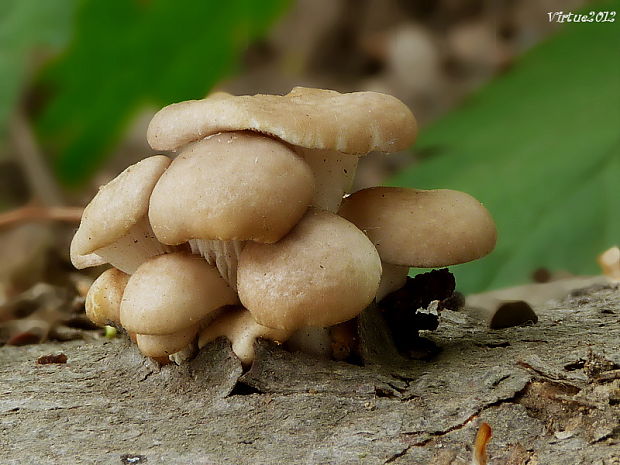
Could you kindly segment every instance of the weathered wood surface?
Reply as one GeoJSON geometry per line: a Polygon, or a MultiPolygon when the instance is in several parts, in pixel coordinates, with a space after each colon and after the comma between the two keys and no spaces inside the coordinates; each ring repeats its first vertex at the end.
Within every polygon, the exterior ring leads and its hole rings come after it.
{"type": "MultiPolygon", "coordinates": [[[[388,347],[375,347],[367,354],[365,367],[292,354],[264,342],[258,345],[258,360],[246,374],[224,341],[215,342],[187,366],[159,366],[145,359],[122,339],[111,341],[53,343],[18,348],[0,347],[0,464],[319,464],[469,464],[474,434],[481,420],[491,424],[494,436],[488,448],[492,464],[620,464],[620,289],[608,286],[592,289],[535,309],[540,317],[538,325],[491,331],[464,313],[445,312],[439,330],[429,336],[444,350],[431,361],[404,362],[388,347]],[[66,364],[36,365],[38,356],[61,351],[69,357],[66,364]]],[[[381,337],[366,328],[368,343],[382,344],[381,337]]]]}

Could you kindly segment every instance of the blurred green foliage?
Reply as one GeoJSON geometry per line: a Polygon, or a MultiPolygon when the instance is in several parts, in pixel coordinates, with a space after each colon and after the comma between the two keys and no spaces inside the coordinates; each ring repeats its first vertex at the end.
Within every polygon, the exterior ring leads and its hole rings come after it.
{"type": "MultiPolygon", "coordinates": [[[[185,0],[181,2],[172,0],[81,0],[78,5],[72,43],[67,51],[44,72],[38,85],[40,92],[51,96],[36,119],[36,128],[44,146],[54,154],[54,168],[59,179],[67,185],[77,185],[87,180],[96,170],[120,136],[127,123],[145,103],[160,106],[205,95],[214,84],[233,69],[237,58],[250,41],[260,36],[284,9],[289,0],[229,0],[224,2],[212,0],[185,0]]],[[[47,0],[36,4],[46,4],[47,0]]]]}
{"type": "MultiPolygon", "coordinates": [[[[536,268],[565,269],[575,273],[597,273],[596,254],[620,241],[620,18],[613,23],[566,23],[560,34],[533,50],[502,76],[454,112],[422,132],[416,147],[420,154],[433,154],[419,165],[403,172],[391,184],[423,188],[449,188],[467,191],[485,203],[498,222],[499,240],[496,252],[481,261],[455,267],[460,290],[468,293],[527,281],[536,268]]],[[[263,35],[291,0],[183,0],[0,0],[0,138],[20,94],[26,86],[34,96],[35,126],[45,151],[53,154],[55,173],[67,185],[77,185],[88,180],[109,154],[128,123],[144,105],[160,106],[205,95],[223,76],[234,71],[237,59],[249,42],[263,35]],[[40,73],[40,66],[70,42],[70,46],[40,73]]],[[[620,4],[617,0],[598,5],[598,11],[618,11],[620,4]]]]}
{"type": "Polygon", "coordinates": [[[69,39],[75,4],[74,0],[1,0],[0,6],[0,133],[4,133],[8,117],[18,98],[22,89],[31,79],[36,67],[36,61],[60,49],[69,39]]]}
{"type": "MultiPolygon", "coordinates": [[[[415,149],[433,155],[419,165],[406,170],[392,180],[391,184],[421,188],[452,188],[470,193],[482,201],[496,219],[499,233],[497,249],[483,260],[453,268],[460,290],[469,293],[529,281],[533,271],[540,267],[582,274],[599,273],[595,260],[597,254],[620,241],[620,23],[567,23],[558,35],[534,49],[510,70],[461,107],[421,133],[415,149]]],[[[598,5],[600,10],[618,11],[618,1],[598,5]]]]}

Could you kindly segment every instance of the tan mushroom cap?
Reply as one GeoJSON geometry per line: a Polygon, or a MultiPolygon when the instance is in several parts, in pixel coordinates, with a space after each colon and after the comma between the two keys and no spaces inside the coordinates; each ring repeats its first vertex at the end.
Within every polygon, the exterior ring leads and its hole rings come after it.
{"type": "Polygon", "coordinates": [[[107,261],[93,254],[97,250],[113,243],[128,233],[131,227],[144,218],[148,210],[150,196],[154,186],[171,161],[167,156],[158,155],[144,159],[129,167],[109,183],[102,187],[84,210],[79,228],[72,240],[70,253],[72,262],[77,269],[103,264],[107,261]]]}
{"type": "Polygon", "coordinates": [[[240,300],[259,324],[273,328],[292,330],[305,326],[329,326],[351,319],[362,311],[373,298],[377,290],[381,274],[380,258],[375,248],[365,235],[351,223],[332,213],[311,209],[289,234],[275,244],[248,243],[240,255],[237,284],[240,300]]]}
{"type": "Polygon", "coordinates": [[[620,281],[620,248],[617,246],[613,246],[602,253],[597,257],[597,261],[602,271],[603,275],[607,277],[610,281],[615,282],[620,281]]]}
{"type": "Polygon", "coordinates": [[[314,178],[307,164],[284,144],[268,137],[246,132],[234,132],[215,135],[190,145],[175,159],[154,188],[150,203],[149,218],[156,236],[163,243],[174,245],[193,239],[252,240],[263,242],[275,242],[288,232],[303,215],[310,204],[314,193],[314,178]]]}
{"type": "Polygon", "coordinates": [[[211,323],[200,332],[198,343],[199,348],[201,348],[219,337],[224,336],[231,342],[233,351],[241,361],[243,365],[247,365],[251,364],[255,357],[254,346],[256,339],[261,338],[270,340],[281,343],[287,340],[291,333],[291,331],[269,328],[261,325],[256,322],[249,311],[242,307],[227,309],[223,312],[211,323]]]}
{"type": "Polygon", "coordinates": [[[101,326],[111,323],[120,323],[120,307],[123,293],[129,279],[129,275],[117,269],[112,268],[103,272],[92,284],[86,296],[85,303],[86,316],[94,323],[101,326]]]}
{"type": "Polygon", "coordinates": [[[161,335],[174,333],[196,324],[210,313],[223,306],[238,303],[237,296],[220,275],[217,269],[199,257],[183,253],[173,253],[154,257],[142,264],[129,280],[124,293],[120,313],[122,326],[128,331],[143,334],[161,335]]]}
{"type": "Polygon", "coordinates": [[[291,144],[311,149],[329,149],[349,154],[365,154],[371,151],[392,152],[405,149],[413,143],[417,133],[417,124],[411,112],[401,101],[389,95],[373,92],[361,92],[341,94],[336,91],[296,87],[288,94],[283,96],[275,95],[234,96],[221,92],[215,93],[202,100],[194,100],[170,105],[157,112],[149,126],[147,136],[149,144],[156,150],[175,150],[185,144],[219,132],[245,130],[250,130],[270,135],[291,144]]]}
{"type": "Polygon", "coordinates": [[[474,260],[488,254],[494,248],[496,241],[496,230],[494,222],[490,214],[480,202],[466,193],[450,190],[424,190],[390,187],[376,187],[358,191],[345,199],[338,214],[349,220],[366,233],[375,246],[384,262],[396,265],[419,267],[438,267],[459,264],[474,260]]]}

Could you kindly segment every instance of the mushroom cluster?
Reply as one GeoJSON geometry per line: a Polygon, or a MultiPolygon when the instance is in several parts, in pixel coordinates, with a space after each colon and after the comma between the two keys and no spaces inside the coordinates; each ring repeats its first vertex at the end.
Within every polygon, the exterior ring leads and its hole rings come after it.
{"type": "Polygon", "coordinates": [[[234,96],[218,92],[205,99],[172,104],[158,112],[149,125],[148,140],[153,149],[178,152],[174,160],[160,154],[134,164],[101,189],[86,208],[71,246],[71,260],[78,269],[108,263],[113,267],[101,275],[92,286],[86,300],[87,315],[96,323],[123,326],[145,356],[178,360],[220,336],[229,338],[234,352],[246,366],[254,360],[253,343],[259,337],[329,355],[335,346],[328,330],[354,318],[375,298],[379,299],[403,285],[410,267],[441,267],[472,260],[488,253],[495,244],[495,226],[485,207],[467,194],[446,190],[428,191],[394,188],[371,188],[349,195],[359,157],[373,151],[394,152],[411,146],[418,130],[413,115],[403,103],[390,96],[372,92],[348,93],[297,87],[286,95],[234,96]]]}

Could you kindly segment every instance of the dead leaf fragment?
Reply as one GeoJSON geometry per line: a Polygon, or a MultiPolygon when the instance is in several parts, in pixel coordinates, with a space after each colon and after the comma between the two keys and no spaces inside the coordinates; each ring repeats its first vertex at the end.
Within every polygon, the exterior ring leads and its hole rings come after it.
{"type": "Polygon", "coordinates": [[[47,364],[65,364],[68,360],[67,356],[63,353],[57,354],[50,354],[41,356],[36,360],[36,364],[42,365],[47,364]]]}

